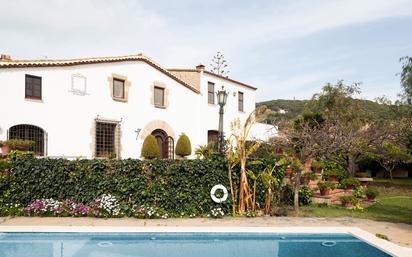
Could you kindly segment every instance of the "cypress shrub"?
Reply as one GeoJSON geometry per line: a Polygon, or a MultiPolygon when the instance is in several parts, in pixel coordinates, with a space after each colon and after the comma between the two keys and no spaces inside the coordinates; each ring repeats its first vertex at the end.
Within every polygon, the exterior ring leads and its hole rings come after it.
{"type": "Polygon", "coordinates": [[[188,156],[190,155],[192,151],[191,144],[190,140],[187,135],[183,134],[179,137],[179,138],[176,144],[176,155],[183,157],[188,156]]]}
{"type": "Polygon", "coordinates": [[[152,135],[148,135],[145,139],[143,143],[142,149],[141,156],[147,159],[151,159],[156,158],[159,156],[159,149],[156,138],[152,135]]]}

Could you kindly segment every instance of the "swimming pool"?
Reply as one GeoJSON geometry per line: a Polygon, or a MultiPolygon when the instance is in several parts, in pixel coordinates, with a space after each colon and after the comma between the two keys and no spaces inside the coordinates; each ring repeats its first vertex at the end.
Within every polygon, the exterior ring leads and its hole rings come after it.
{"type": "Polygon", "coordinates": [[[17,257],[102,257],[208,257],[296,257],[300,256],[309,257],[351,257],[385,257],[390,255],[349,234],[316,234],[276,233],[222,232],[218,233],[212,232],[166,232],[92,232],[0,232],[0,256],[17,257]]]}

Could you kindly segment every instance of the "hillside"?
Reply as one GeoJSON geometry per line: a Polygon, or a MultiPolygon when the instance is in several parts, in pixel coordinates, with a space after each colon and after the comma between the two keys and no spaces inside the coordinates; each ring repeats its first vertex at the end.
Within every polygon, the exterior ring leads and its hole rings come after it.
{"type": "MultiPolygon", "coordinates": [[[[276,99],[257,103],[257,106],[266,105],[272,112],[268,116],[267,122],[269,123],[277,117],[281,119],[290,120],[294,119],[304,111],[305,105],[309,100],[294,100],[276,99]]],[[[360,107],[361,111],[365,112],[370,119],[376,120],[380,120],[395,119],[399,117],[400,113],[404,113],[411,110],[411,107],[406,106],[402,106],[379,104],[369,100],[354,99],[353,101],[357,101],[360,107]]]]}

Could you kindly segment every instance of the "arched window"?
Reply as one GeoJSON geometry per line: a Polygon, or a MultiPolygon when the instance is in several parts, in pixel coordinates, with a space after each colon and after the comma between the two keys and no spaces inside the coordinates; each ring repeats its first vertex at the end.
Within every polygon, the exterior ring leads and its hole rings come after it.
{"type": "Polygon", "coordinates": [[[32,125],[24,124],[20,124],[22,125],[16,125],[11,127],[8,132],[8,138],[11,139],[16,139],[29,140],[34,141],[34,145],[31,147],[30,151],[33,151],[36,155],[43,156],[45,155],[45,134],[44,130],[39,127],[32,125]]]}

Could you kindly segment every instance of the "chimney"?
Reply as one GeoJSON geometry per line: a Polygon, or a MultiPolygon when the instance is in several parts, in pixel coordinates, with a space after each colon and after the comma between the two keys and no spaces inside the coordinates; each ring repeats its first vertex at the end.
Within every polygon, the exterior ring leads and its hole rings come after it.
{"type": "Polygon", "coordinates": [[[11,60],[11,56],[6,54],[1,54],[0,57],[0,61],[7,60],[11,60]]]}
{"type": "Polygon", "coordinates": [[[200,64],[196,66],[196,70],[200,72],[204,71],[205,70],[205,66],[202,64],[200,64]]]}

